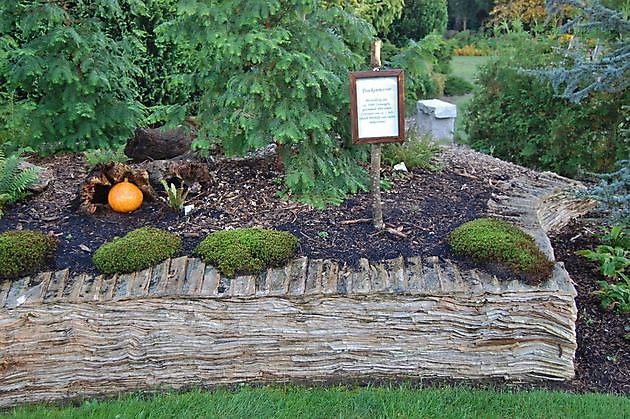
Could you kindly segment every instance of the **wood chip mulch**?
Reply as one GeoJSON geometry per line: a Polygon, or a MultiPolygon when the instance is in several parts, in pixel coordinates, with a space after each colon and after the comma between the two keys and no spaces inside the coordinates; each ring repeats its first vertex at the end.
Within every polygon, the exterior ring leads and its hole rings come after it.
{"type": "MultiPolygon", "coordinates": [[[[438,172],[417,169],[405,174],[395,173],[386,168],[383,175],[393,186],[383,193],[384,219],[390,227],[400,229],[408,236],[405,240],[392,234],[376,232],[370,222],[345,224],[345,221],[371,218],[371,196],[367,193],[356,194],[338,207],[332,206],[322,210],[280,198],[282,175],[276,171],[273,158],[234,161],[224,160],[208,163],[213,180],[209,189],[190,193],[187,202],[196,208],[185,217],[174,212],[162,203],[145,202],[141,209],[131,214],[118,214],[106,208],[92,215],[81,214],[76,208],[78,187],[89,171],[80,155],[64,155],[35,162],[52,170],[56,179],[47,190],[7,209],[4,218],[0,219],[0,231],[11,229],[34,229],[54,234],[59,239],[59,249],[56,255],[54,269],[70,268],[74,272],[96,273],[91,261],[91,253],[104,243],[133,229],[148,225],[178,233],[184,240],[183,254],[191,254],[194,248],[208,233],[228,228],[249,227],[275,228],[292,232],[300,239],[300,254],[312,258],[325,258],[356,265],[360,259],[381,260],[403,256],[447,256],[449,251],[446,239],[448,233],[462,223],[484,215],[488,199],[494,190],[491,178],[472,175],[464,168],[449,166],[438,172]]],[[[507,177],[497,171],[497,178],[507,177]]]]}

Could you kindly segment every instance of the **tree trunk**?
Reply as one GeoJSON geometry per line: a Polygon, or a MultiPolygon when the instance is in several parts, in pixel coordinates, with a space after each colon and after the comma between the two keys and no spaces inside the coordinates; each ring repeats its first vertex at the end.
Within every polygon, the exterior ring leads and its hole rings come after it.
{"type": "Polygon", "coordinates": [[[182,127],[171,130],[163,130],[162,128],[148,129],[140,128],[135,130],[134,137],[129,140],[124,151],[127,156],[137,162],[148,160],[157,160],[170,159],[174,157],[182,155],[191,151],[191,147],[193,136],[182,127]]]}

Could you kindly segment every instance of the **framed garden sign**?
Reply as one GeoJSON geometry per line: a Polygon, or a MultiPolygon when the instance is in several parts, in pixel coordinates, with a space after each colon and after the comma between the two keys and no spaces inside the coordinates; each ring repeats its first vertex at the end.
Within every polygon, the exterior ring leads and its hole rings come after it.
{"type": "Polygon", "coordinates": [[[404,142],[405,131],[404,120],[404,75],[403,70],[395,69],[394,70],[350,72],[350,96],[352,135],[354,143],[369,143],[374,144],[379,143],[404,142]]]}

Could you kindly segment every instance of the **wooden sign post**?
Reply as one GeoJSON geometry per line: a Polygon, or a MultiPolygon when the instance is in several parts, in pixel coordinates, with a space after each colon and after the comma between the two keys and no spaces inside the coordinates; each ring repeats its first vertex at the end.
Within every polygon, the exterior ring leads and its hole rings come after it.
{"type": "Polygon", "coordinates": [[[376,229],[384,229],[385,225],[383,220],[380,185],[381,151],[381,143],[404,142],[405,131],[404,120],[404,75],[402,70],[392,70],[380,71],[380,51],[381,41],[377,40],[372,43],[372,59],[373,71],[354,72],[350,73],[350,94],[352,133],[354,143],[366,143],[372,145],[371,156],[371,189],[373,200],[373,224],[376,229]]]}

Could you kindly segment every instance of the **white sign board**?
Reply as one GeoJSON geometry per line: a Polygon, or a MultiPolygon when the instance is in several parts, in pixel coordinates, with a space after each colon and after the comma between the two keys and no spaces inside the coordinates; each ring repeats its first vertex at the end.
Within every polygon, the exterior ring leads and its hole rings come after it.
{"type": "Polygon", "coordinates": [[[396,137],[399,135],[398,112],[398,82],[397,77],[380,77],[376,78],[364,78],[356,80],[357,108],[358,134],[359,138],[369,138],[396,137]]]}
{"type": "Polygon", "coordinates": [[[352,137],[354,143],[377,143],[404,142],[404,75],[402,70],[386,70],[384,71],[350,72],[350,94],[352,137]]]}

